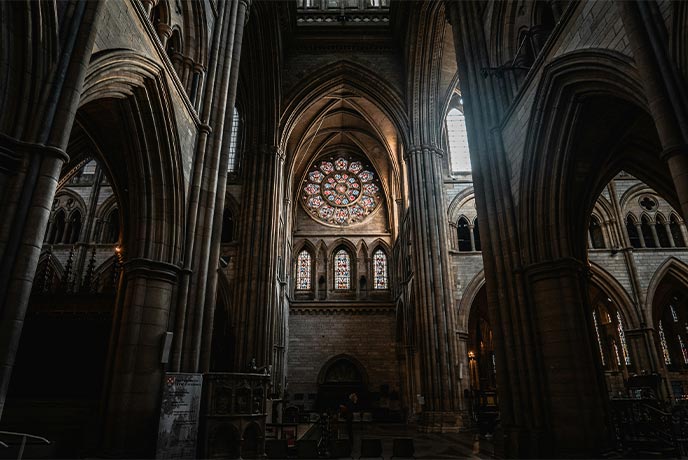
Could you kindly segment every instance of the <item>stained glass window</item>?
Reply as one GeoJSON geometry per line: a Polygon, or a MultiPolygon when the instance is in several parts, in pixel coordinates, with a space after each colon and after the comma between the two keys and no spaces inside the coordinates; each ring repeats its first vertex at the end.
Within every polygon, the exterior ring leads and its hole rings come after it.
{"type": "Polygon", "coordinates": [[[594,325],[598,343],[601,359],[603,367],[605,365],[606,365],[601,338],[600,336],[596,311],[593,311],[593,317],[594,325]]]}
{"type": "Polygon", "coordinates": [[[231,128],[229,144],[229,151],[228,172],[236,172],[236,157],[238,137],[239,127],[239,115],[238,111],[236,107],[234,107],[233,112],[232,124],[231,128]]]}
{"type": "Polygon", "coordinates": [[[664,332],[663,326],[661,321],[659,321],[659,332],[660,342],[664,358],[665,364],[667,365],[671,365],[671,359],[667,344],[666,338],[664,332]]]}
{"type": "Polygon", "coordinates": [[[305,177],[301,195],[301,202],[304,209],[315,219],[329,225],[344,226],[361,222],[368,216],[378,209],[382,202],[382,187],[372,166],[362,159],[352,156],[341,156],[322,159],[314,163],[305,177]]]}
{"type": "Polygon", "coordinates": [[[335,254],[334,263],[334,275],[335,289],[342,290],[350,289],[350,280],[351,276],[350,267],[350,257],[346,250],[341,249],[335,254]]]}
{"type": "Polygon", "coordinates": [[[388,289],[387,263],[387,257],[382,249],[377,249],[373,255],[374,273],[374,289],[388,289]]]}
{"type": "Polygon", "coordinates": [[[628,349],[624,331],[620,314],[618,309],[616,313],[617,319],[617,330],[619,337],[620,342],[625,364],[630,366],[631,362],[630,355],[628,349]]]}
{"type": "Polygon", "coordinates": [[[298,290],[307,290],[311,289],[311,275],[312,269],[311,254],[306,250],[304,250],[299,253],[297,260],[297,280],[296,285],[298,290]]]}
{"type": "Polygon", "coordinates": [[[455,108],[447,114],[446,120],[448,139],[448,143],[450,152],[451,166],[452,171],[471,171],[471,167],[467,137],[465,118],[462,112],[455,108]]]}
{"type": "Polygon", "coordinates": [[[680,335],[677,335],[677,336],[683,356],[684,364],[688,364],[688,349],[686,349],[685,343],[680,335]]]}
{"type": "Polygon", "coordinates": [[[612,342],[616,360],[617,364],[617,366],[621,366],[621,361],[617,344],[615,340],[612,341],[612,342]]]}
{"type": "Polygon", "coordinates": [[[672,301],[669,306],[673,321],[676,322],[678,322],[678,317],[675,306],[678,300],[676,297],[673,297],[672,301]]]}

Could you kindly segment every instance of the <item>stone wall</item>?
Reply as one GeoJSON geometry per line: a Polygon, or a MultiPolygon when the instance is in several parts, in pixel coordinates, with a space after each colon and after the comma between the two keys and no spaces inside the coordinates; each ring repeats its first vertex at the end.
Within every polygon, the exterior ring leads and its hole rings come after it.
{"type": "Polygon", "coordinates": [[[302,406],[306,410],[313,410],[318,389],[318,377],[323,367],[333,358],[340,355],[346,355],[355,359],[361,364],[368,378],[368,391],[373,392],[379,391],[381,385],[389,385],[390,390],[400,390],[399,368],[395,347],[395,317],[393,308],[341,308],[332,305],[320,308],[292,307],[290,311],[287,371],[288,391],[288,405],[302,406]]]}

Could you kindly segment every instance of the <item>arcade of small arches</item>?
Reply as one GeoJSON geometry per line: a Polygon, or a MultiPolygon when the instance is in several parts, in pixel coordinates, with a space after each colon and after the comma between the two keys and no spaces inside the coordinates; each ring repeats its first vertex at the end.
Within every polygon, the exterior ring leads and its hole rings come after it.
{"type": "MultiPolygon", "coordinates": [[[[372,289],[377,290],[385,290],[390,288],[388,273],[388,256],[385,250],[379,247],[373,250],[370,257],[365,258],[371,261],[366,272],[370,274],[369,278],[365,273],[355,273],[353,267],[358,266],[356,259],[349,251],[348,247],[339,247],[333,251],[330,258],[332,267],[331,274],[333,281],[332,285],[335,290],[350,290],[354,285],[353,280],[358,279],[361,286],[365,287],[368,278],[372,279],[372,289]],[[359,275],[356,279],[355,275],[359,275]]],[[[295,282],[295,290],[301,293],[313,290],[315,285],[314,273],[327,272],[327,270],[322,270],[313,262],[318,260],[309,249],[302,249],[296,257],[295,282]]],[[[322,275],[317,281],[318,286],[323,286],[327,284],[327,279],[322,275]]]]}

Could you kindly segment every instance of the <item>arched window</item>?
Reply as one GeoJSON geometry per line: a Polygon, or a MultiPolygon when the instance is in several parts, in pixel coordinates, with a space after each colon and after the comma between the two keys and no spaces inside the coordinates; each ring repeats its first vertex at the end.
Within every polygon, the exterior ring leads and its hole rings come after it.
{"type": "Polygon", "coordinates": [[[221,236],[221,243],[229,243],[234,241],[234,220],[232,211],[230,209],[226,208],[223,213],[223,220],[221,236]]]}
{"type": "Polygon", "coordinates": [[[63,238],[66,222],[66,218],[65,213],[63,209],[59,209],[56,213],[53,221],[49,237],[48,236],[47,242],[50,244],[60,244],[63,238]]]}
{"type": "Polygon", "coordinates": [[[658,213],[655,218],[655,227],[658,239],[659,245],[661,247],[671,247],[666,223],[663,217],[658,213]]]}
{"type": "Polygon", "coordinates": [[[345,249],[341,249],[336,252],[334,259],[334,288],[337,290],[346,290],[350,289],[351,283],[351,265],[349,253],[345,249]]]}
{"type": "Polygon", "coordinates": [[[651,223],[649,219],[645,214],[641,218],[641,230],[645,244],[645,247],[652,248],[657,247],[657,244],[653,235],[653,223],[651,223]]]}
{"type": "Polygon", "coordinates": [[[233,109],[232,125],[230,135],[229,152],[228,169],[229,173],[236,172],[237,160],[237,152],[238,138],[240,119],[238,111],[235,105],[233,109]]]}
{"type": "Polygon", "coordinates": [[[676,247],[685,247],[685,243],[681,229],[680,224],[675,214],[671,214],[670,221],[670,230],[676,247]]]}
{"type": "Polygon", "coordinates": [[[657,332],[659,339],[659,344],[665,365],[669,368],[669,371],[683,371],[688,368],[688,310],[686,307],[686,296],[677,290],[666,297],[661,301],[658,321],[657,332]]]}
{"type": "Polygon", "coordinates": [[[633,248],[638,248],[642,247],[640,237],[638,233],[638,229],[637,229],[635,220],[630,214],[626,218],[626,228],[629,238],[631,244],[633,248]]]}
{"type": "Polygon", "coordinates": [[[475,251],[481,251],[481,243],[479,229],[478,221],[477,216],[474,220],[473,224],[474,248],[475,251]]]}
{"type": "Polygon", "coordinates": [[[69,226],[69,230],[68,235],[65,235],[65,242],[71,244],[75,244],[78,240],[80,235],[82,224],[82,218],[80,210],[74,210],[70,216],[69,226]]]}
{"type": "Polygon", "coordinates": [[[114,208],[108,215],[105,230],[104,236],[102,241],[109,243],[116,243],[119,239],[120,228],[119,213],[118,208],[114,208]]]}
{"type": "Polygon", "coordinates": [[[589,228],[589,235],[592,246],[592,248],[597,249],[605,248],[604,238],[600,222],[598,218],[594,214],[591,218],[589,228]]]}
{"type": "Polygon", "coordinates": [[[387,257],[385,253],[382,249],[377,249],[373,255],[374,289],[388,289],[388,280],[387,257]]]}
{"type": "Polygon", "coordinates": [[[311,290],[312,270],[312,260],[311,255],[308,251],[304,249],[299,254],[297,258],[297,265],[296,288],[298,290],[311,290]]]}
{"type": "Polygon", "coordinates": [[[458,247],[459,251],[472,251],[471,238],[471,231],[469,227],[469,223],[466,217],[461,217],[458,222],[457,226],[458,236],[458,247]]]}
{"type": "Polygon", "coordinates": [[[625,336],[625,332],[622,318],[619,309],[608,299],[605,301],[600,301],[593,309],[593,323],[602,363],[605,368],[612,369],[619,369],[631,365],[631,358],[625,336]]]}
{"type": "Polygon", "coordinates": [[[465,118],[462,112],[453,107],[449,112],[446,118],[446,124],[451,163],[451,170],[458,172],[471,171],[471,168],[465,118]]]}

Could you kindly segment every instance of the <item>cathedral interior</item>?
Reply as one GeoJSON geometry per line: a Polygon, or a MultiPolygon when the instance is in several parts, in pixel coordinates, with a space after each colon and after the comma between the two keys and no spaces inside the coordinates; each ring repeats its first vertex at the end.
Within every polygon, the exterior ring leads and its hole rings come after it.
{"type": "Polygon", "coordinates": [[[688,62],[688,1],[670,0],[0,0],[0,458],[73,458],[334,458],[341,440],[365,457],[364,443],[387,432],[416,441],[417,458],[457,458],[441,446],[465,442],[467,456],[490,458],[655,458],[688,456],[688,62]],[[421,453],[423,442],[437,450],[421,453]]]}

